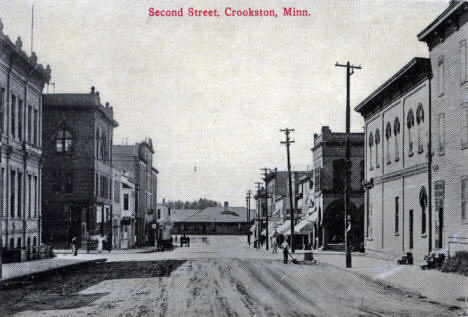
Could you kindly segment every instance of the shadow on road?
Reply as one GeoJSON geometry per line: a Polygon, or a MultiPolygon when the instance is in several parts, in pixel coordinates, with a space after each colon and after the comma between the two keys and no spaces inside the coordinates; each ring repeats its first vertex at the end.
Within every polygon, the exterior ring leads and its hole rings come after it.
{"type": "Polygon", "coordinates": [[[56,310],[77,308],[90,305],[93,302],[107,294],[108,293],[85,294],[77,294],[80,292],[105,280],[124,279],[167,277],[175,270],[182,265],[185,261],[181,260],[165,260],[161,261],[134,261],[112,262],[97,263],[92,266],[75,270],[52,275],[46,280],[26,286],[0,291],[0,316],[9,316],[17,312],[28,310],[56,310]]]}

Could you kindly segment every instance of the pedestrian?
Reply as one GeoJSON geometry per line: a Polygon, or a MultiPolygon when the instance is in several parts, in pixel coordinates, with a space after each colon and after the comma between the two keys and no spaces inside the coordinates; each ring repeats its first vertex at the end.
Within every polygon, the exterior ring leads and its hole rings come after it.
{"type": "Polygon", "coordinates": [[[99,253],[102,253],[103,249],[103,244],[105,240],[106,242],[106,238],[103,235],[99,235],[97,239],[98,240],[98,244],[97,248],[99,253]]]}
{"type": "Polygon", "coordinates": [[[76,237],[73,237],[71,243],[71,247],[73,256],[77,256],[78,248],[78,242],[76,237]]]}
{"type": "Polygon", "coordinates": [[[275,236],[273,236],[272,241],[272,252],[273,254],[277,254],[277,237],[275,236]]]}
{"type": "Polygon", "coordinates": [[[288,263],[289,247],[289,246],[286,240],[285,240],[282,245],[283,251],[283,261],[286,265],[288,263]]]}

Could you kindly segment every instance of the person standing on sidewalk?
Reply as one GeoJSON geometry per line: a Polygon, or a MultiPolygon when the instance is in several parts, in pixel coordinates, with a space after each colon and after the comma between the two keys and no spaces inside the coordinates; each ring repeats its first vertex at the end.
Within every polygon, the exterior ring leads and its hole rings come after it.
{"type": "Polygon", "coordinates": [[[71,243],[71,247],[73,256],[77,256],[78,248],[78,242],[76,237],[73,237],[71,243]]]}
{"type": "Polygon", "coordinates": [[[288,263],[289,247],[289,245],[286,240],[285,240],[282,245],[283,251],[283,261],[286,265],[288,263]]]}

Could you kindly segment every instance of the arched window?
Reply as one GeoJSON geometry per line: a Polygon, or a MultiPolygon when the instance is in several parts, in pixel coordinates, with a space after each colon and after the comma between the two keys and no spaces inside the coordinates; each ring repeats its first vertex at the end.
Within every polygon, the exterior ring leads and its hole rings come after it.
{"type": "Polygon", "coordinates": [[[414,115],[412,109],[409,109],[407,117],[408,138],[408,140],[409,151],[408,152],[409,156],[412,156],[413,154],[413,144],[412,133],[412,129],[414,126],[414,115]]]}
{"type": "Polygon", "coordinates": [[[59,153],[71,153],[72,147],[72,136],[70,132],[64,128],[62,128],[57,132],[56,139],[56,152],[59,153]]]}
{"type": "Polygon", "coordinates": [[[369,167],[371,171],[373,168],[372,152],[372,148],[374,143],[374,138],[372,132],[371,133],[370,131],[368,144],[369,148],[369,167]]]}
{"type": "Polygon", "coordinates": [[[427,220],[426,222],[427,213],[426,215],[427,201],[427,193],[425,187],[423,186],[420,191],[419,199],[421,208],[421,234],[426,234],[426,226],[427,220]]]}
{"type": "Polygon", "coordinates": [[[394,135],[395,155],[395,161],[398,161],[399,159],[399,149],[398,140],[398,136],[400,133],[400,122],[398,117],[395,117],[393,129],[394,135]]]}
{"type": "Polygon", "coordinates": [[[386,139],[386,148],[387,164],[389,164],[391,163],[390,142],[391,142],[392,130],[390,122],[387,122],[385,133],[386,139]]]}
{"type": "Polygon", "coordinates": [[[376,168],[379,168],[379,150],[380,138],[380,134],[379,129],[376,129],[375,136],[375,152],[376,168]]]}
{"type": "Polygon", "coordinates": [[[417,131],[418,135],[418,153],[422,153],[424,150],[424,142],[423,138],[424,134],[424,124],[423,126],[424,118],[424,112],[423,107],[421,103],[419,103],[416,113],[416,119],[418,127],[417,131]]]}

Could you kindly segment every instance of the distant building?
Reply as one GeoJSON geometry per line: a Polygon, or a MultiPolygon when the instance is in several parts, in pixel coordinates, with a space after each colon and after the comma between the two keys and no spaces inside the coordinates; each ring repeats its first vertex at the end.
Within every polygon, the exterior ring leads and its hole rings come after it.
{"type": "Polygon", "coordinates": [[[113,238],[112,245],[112,249],[117,249],[121,248],[121,237],[122,239],[121,230],[121,214],[122,210],[121,197],[122,184],[121,182],[122,174],[117,168],[113,168],[112,172],[113,176],[112,183],[113,181],[112,188],[112,240],[113,238]]]}
{"type": "Polygon", "coordinates": [[[21,260],[24,260],[36,251],[41,242],[41,197],[42,129],[42,93],[44,86],[50,79],[50,67],[45,68],[37,62],[37,55],[33,52],[29,57],[22,49],[22,42],[20,36],[14,44],[3,32],[3,24],[0,19],[0,150],[0,164],[1,168],[0,179],[0,246],[6,250],[15,249],[21,250],[21,260]]]}
{"type": "MultiPolygon", "coordinates": [[[[313,154],[314,178],[313,182],[314,194],[313,202],[308,202],[314,209],[310,214],[314,222],[313,243],[314,248],[339,249],[344,249],[344,235],[345,231],[344,222],[345,164],[345,133],[332,132],[329,127],[323,126],[320,135],[314,134],[314,145],[312,149],[313,154]]],[[[363,243],[364,215],[364,192],[361,182],[364,178],[364,133],[350,133],[351,158],[350,175],[350,213],[352,225],[349,238],[355,249],[361,248],[363,243]]]]}
{"type": "Polygon", "coordinates": [[[44,232],[43,240],[57,247],[68,247],[72,238],[77,237],[83,243],[100,235],[106,236],[108,242],[112,242],[112,204],[112,190],[113,176],[112,151],[113,129],[119,125],[113,116],[113,108],[107,103],[103,106],[100,100],[99,93],[92,87],[90,93],[50,94],[43,95],[44,104],[43,109],[43,133],[42,138],[44,155],[42,192],[44,232]]]}
{"type": "Polygon", "coordinates": [[[152,140],[148,139],[140,143],[136,143],[132,145],[113,145],[113,159],[115,167],[125,172],[129,172],[135,176],[136,192],[136,207],[135,211],[136,219],[136,243],[138,246],[153,245],[154,237],[154,230],[152,224],[156,222],[155,213],[157,197],[157,171],[153,166],[153,156],[155,152],[153,148],[152,140]]]}
{"type": "Polygon", "coordinates": [[[230,207],[226,201],[223,207],[209,207],[202,210],[182,209],[177,209],[171,210],[171,221],[173,225],[172,230],[173,234],[208,235],[247,235],[249,228],[249,224],[247,221],[247,208],[243,207],[230,207]]]}
{"type": "Polygon", "coordinates": [[[136,196],[136,186],[134,178],[134,175],[129,172],[122,172],[121,177],[121,219],[120,223],[121,233],[121,248],[125,249],[134,247],[136,242],[136,196]]]}

